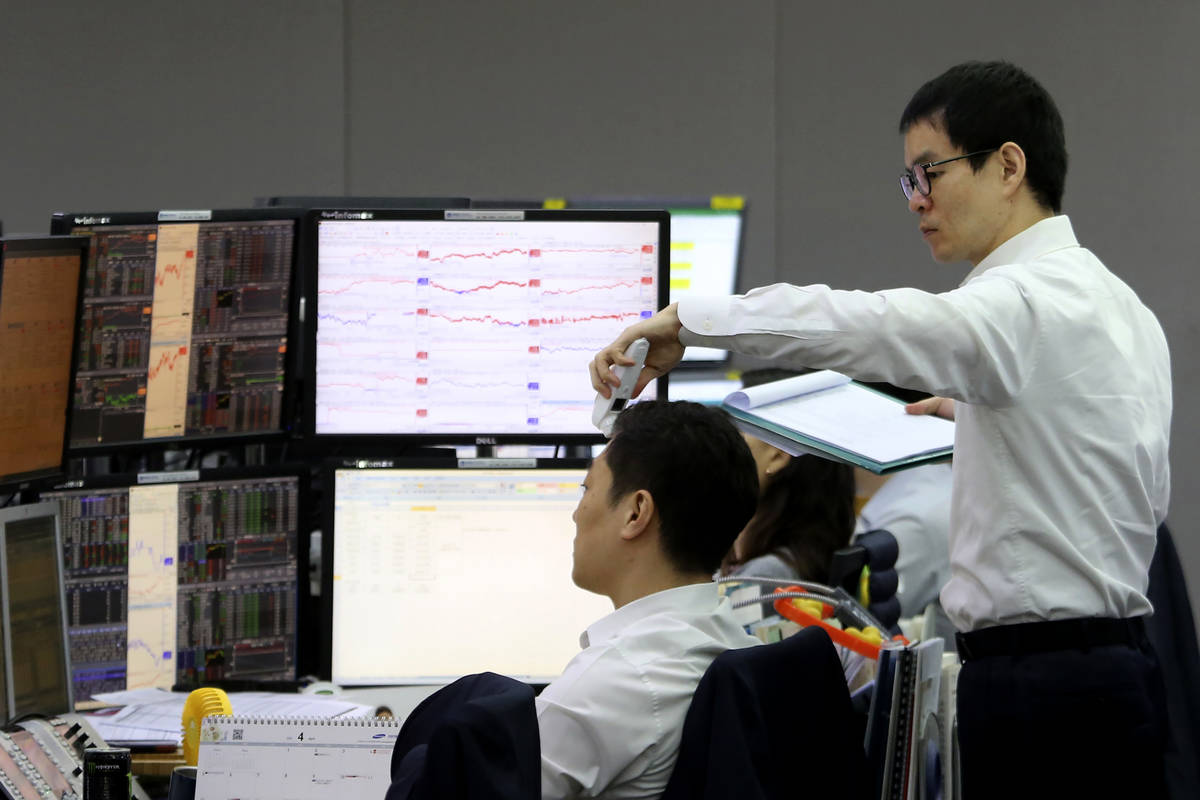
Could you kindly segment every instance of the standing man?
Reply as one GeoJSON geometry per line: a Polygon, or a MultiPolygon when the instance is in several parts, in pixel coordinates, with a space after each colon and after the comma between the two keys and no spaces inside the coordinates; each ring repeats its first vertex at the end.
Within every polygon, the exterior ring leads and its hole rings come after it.
{"type": "Polygon", "coordinates": [[[966,798],[1024,796],[1161,796],[1165,712],[1161,677],[1141,619],[1152,611],[1145,592],[1157,525],[1166,517],[1171,386],[1168,350],[1161,326],[1131,290],[1076,240],[1069,218],[1060,214],[1067,161],[1061,116],[1045,89],[1012,64],[971,62],[954,67],[918,89],[900,118],[906,166],[900,184],[935,260],[972,265],[960,288],[937,295],[907,288],[871,293],[777,284],[730,298],[698,298],[675,305],[630,328],[592,360],[592,384],[603,393],[617,383],[611,369],[632,339],[645,335],[652,345],[636,389],[676,365],[686,345],[717,346],[797,366],[837,369],[858,378],[925,391],[937,396],[909,408],[910,413],[936,413],[957,418],[951,517],[951,578],[941,593],[942,604],[961,632],[958,715],[963,785],[966,798]]]}

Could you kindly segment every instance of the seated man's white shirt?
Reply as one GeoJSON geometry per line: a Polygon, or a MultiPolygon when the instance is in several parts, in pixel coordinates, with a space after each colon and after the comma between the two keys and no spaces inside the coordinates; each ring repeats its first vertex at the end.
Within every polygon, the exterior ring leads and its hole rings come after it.
{"type": "Polygon", "coordinates": [[[672,772],[679,749],[682,726],[696,686],[714,658],[727,649],[759,644],[759,640],[745,633],[734,617],[729,599],[720,597],[716,583],[701,583],[662,591],[633,601],[593,624],[580,636],[583,650],[570,661],[563,673],[536,698],[542,757],[542,795],[545,800],[569,797],[648,798],[660,796],[672,772]]]}

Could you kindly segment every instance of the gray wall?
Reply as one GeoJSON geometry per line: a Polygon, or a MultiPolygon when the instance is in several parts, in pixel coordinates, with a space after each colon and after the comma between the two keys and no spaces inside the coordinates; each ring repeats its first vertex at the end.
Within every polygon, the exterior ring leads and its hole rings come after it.
{"type": "Polygon", "coordinates": [[[190,5],[128,0],[28,3],[0,1],[0,216],[8,231],[45,232],[50,211],[244,206],[264,194],[325,193],[542,197],[575,194],[745,194],[751,203],[742,288],[782,279],[870,290],[905,284],[938,291],[958,284],[966,269],[932,263],[897,188],[902,148],[895,126],[900,109],[920,82],[967,58],[1010,58],[1032,70],[1057,98],[1065,118],[1072,161],[1065,203],[1081,239],[1132,285],[1161,318],[1173,349],[1177,410],[1173,435],[1174,494],[1170,517],[1190,579],[1193,604],[1200,605],[1200,494],[1195,489],[1200,434],[1185,398],[1200,393],[1200,360],[1194,352],[1197,249],[1192,241],[1200,182],[1199,2],[1177,1],[1013,0],[1005,5],[936,1],[918,7],[890,2],[822,3],[695,0],[572,2],[399,2],[384,0],[214,0],[190,5]]]}

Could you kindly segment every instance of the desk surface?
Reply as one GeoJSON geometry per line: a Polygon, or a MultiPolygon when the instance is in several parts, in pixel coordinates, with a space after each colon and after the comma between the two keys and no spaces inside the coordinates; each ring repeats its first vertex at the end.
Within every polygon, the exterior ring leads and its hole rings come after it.
{"type": "MultiPolygon", "coordinates": [[[[416,685],[408,686],[358,688],[339,688],[329,695],[319,691],[309,693],[317,697],[327,697],[372,706],[375,711],[385,707],[395,718],[403,720],[427,697],[442,687],[438,685],[416,685]]],[[[186,764],[181,748],[170,751],[134,751],[131,755],[132,772],[139,777],[169,777],[174,768],[186,764]]]]}
{"type": "Polygon", "coordinates": [[[176,766],[182,766],[186,763],[181,748],[171,752],[132,752],[131,757],[131,768],[134,775],[140,777],[169,777],[176,766]]]}
{"type": "Polygon", "coordinates": [[[442,687],[442,685],[408,685],[404,686],[358,688],[354,687],[341,688],[333,697],[356,703],[374,706],[377,714],[382,707],[388,709],[396,719],[403,720],[427,697],[442,687]]]}

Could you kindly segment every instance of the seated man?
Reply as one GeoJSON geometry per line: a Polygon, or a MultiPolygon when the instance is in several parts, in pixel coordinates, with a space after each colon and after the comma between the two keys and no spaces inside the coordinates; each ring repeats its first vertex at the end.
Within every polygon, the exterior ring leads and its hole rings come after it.
{"type": "Polygon", "coordinates": [[[576,526],[572,578],[579,587],[610,597],[616,611],[593,624],[580,636],[583,649],[536,699],[542,758],[542,796],[548,800],[566,797],[659,797],[669,779],[679,750],[681,728],[696,686],[712,660],[726,649],[757,644],[758,640],[744,633],[711,577],[742,528],[754,513],[757,493],[756,469],[749,449],[724,412],[692,403],[652,401],[633,405],[619,415],[611,443],[593,463],[584,482],[584,493],[573,516],[576,526]]]}

